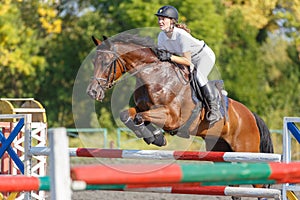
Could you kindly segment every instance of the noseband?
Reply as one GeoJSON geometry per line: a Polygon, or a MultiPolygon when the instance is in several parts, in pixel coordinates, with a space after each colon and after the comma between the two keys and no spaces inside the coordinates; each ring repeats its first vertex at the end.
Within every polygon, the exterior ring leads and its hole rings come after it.
{"type": "Polygon", "coordinates": [[[112,62],[105,67],[105,68],[109,68],[109,70],[107,78],[96,77],[95,73],[94,76],[93,75],[92,80],[96,80],[97,81],[99,86],[104,90],[108,89],[114,86],[117,82],[115,81],[116,75],[116,73],[117,63],[121,63],[121,70],[122,74],[126,73],[126,68],[120,57],[115,51],[105,50],[95,50],[98,52],[104,53],[113,54],[112,62]],[[101,81],[104,81],[104,83],[102,86],[101,81]],[[112,78],[110,80],[110,78],[112,74],[112,78]]]}

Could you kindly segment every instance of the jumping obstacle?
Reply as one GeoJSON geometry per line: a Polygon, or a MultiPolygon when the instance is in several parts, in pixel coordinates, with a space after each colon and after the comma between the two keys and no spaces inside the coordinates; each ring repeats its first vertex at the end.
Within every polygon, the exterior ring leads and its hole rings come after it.
{"type": "Polygon", "coordinates": [[[1,175],[0,178],[0,191],[4,192],[8,192],[27,191],[34,191],[47,190],[50,188],[49,183],[50,185],[49,177],[36,177],[21,175],[1,175]]]}
{"type": "MultiPolygon", "coordinates": [[[[300,169],[300,163],[291,163],[287,164],[281,163],[228,163],[184,164],[138,165],[117,165],[95,166],[87,166],[83,168],[89,172],[84,172],[79,169],[82,167],[75,167],[71,169],[73,181],[68,182],[67,173],[69,169],[57,166],[55,162],[63,161],[64,165],[69,167],[69,162],[70,150],[66,141],[61,139],[66,136],[66,130],[62,128],[54,131],[57,138],[50,141],[51,149],[50,158],[54,159],[49,162],[52,163],[51,178],[51,189],[56,188],[58,194],[64,194],[65,190],[72,188],[77,181],[83,182],[91,188],[91,184],[105,184],[127,184],[126,190],[149,190],[152,184],[167,184],[184,182],[191,183],[197,182],[199,189],[199,195],[201,190],[204,192],[206,188],[202,186],[214,185],[243,184],[253,184],[264,183],[268,184],[283,183],[300,183],[300,177],[297,173],[300,169]],[[147,185],[147,188],[134,188],[128,186],[132,185],[136,185],[138,182],[147,185]],[[99,183],[98,175],[102,175],[102,183],[99,183]],[[56,185],[55,181],[60,181],[60,184],[56,185]],[[88,178],[84,173],[90,173],[88,178]],[[60,149],[60,143],[64,148],[60,149]],[[88,182],[94,179],[94,183],[88,182]],[[82,174],[84,178],[80,178],[82,174]],[[53,168],[55,172],[52,173],[53,168]],[[124,181],[123,183],[117,181],[124,181]],[[107,167],[108,169],[102,168],[107,167]]],[[[158,192],[170,187],[161,185],[160,187],[152,187],[152,189],[158,192]]],[[[87,149],[76,149],[76,154],[81,151],[82,155],[88,153],[94,155],[87,149]]],[[[185,192],[178,189],[179,185],[170,188],[175,192],[177,187],[177,192],[185,192]]],[[[123,149],[116,152],[123,157],[123,149]]],[[[69,197],[59,197],[59,195],[55,199],[69,199],[69,197]]],[[[245,191],[254,191],[255,188],[246,188],[245,191]]],[[[263,194],[267,194],[268,189],[260,191],[263,194]]],[[[247,196],[246,192],[235,196],[247,196]]],[[[223,187],[217,187],[220,194],[223,187]]],[[[188,193],[189,187],[184,190],[188,193]]],[[[171,151],[173,156],[175,151],[171,151]]],[[[171,157],[169,153],[166,157],[171,157]]],[[[186,154],[183,158],[188,156],[186,154]]],[[[261,196],[257,194],[255,196],[261,196]]]]}
{"type": "MultiPolygon", "coordinates": [[[[54,129],[49,129],[49,141],[51,150],[50,153],[50,180],[46,177],[33,177],[21,175],[17,175],[13,176],[5,175],[0,176],[0,191],[32,191],[46,190],[46,187],[49,188],[49,183],[51,187],[51,199],[60,200],[71,200],[71,181],[69,172],[70,168],[69,162],[70,164],[69,156],[67,150],[68,144],[68,140],[65,128],[58,128],[54,129]]],[[[25,148],[28,152],[29,150],[28,146],[32,143],[27,142],[25,148]]],[[[25,198],[26,199],[31,199],[29,193],[27,192],[25,198]]],[[[28,134],[30,134],[30,131],[25,131],[27,137],[24,139],[28,140],[28,134]]],[[[31,114],[30,116],[26,116],[31,119],[31,114]]],[[[28,165],[25,166],[28,167],[28,165]]]]}
{"type": "MultiPolygon", "coordinates": [[[[278,162],[281,160],[281,156],[277,154],[267,154],[247,153],[248,155],[242,153],[230,152],[203,152],[181,151],[138,150],[103,149],[87,148],[68,148],[69,156],[88,157],[113,158],[149,159],[153,160],[157,159],[162,160],[196,160],[203,161],[201,160],[224,162],[240,162],[244,161],[257,162],[278,162]]],[[[172,186],[170,191],[174,193],[189,194],[196,189],[198,194],[215,195],[219,195],[226,196],[234,194],[237,196],[263,197],[267,198],[270,197],[275,198],[280,192],[280,190],[249,188],[235,188],[227,187],[225,191],[223,186],[219,187],[211,186],[210,190],[207,186],[203,187],[199,182],[197,188],[193,187],[179,188],[179,186],[172,186]]],[[[126,182],[126,187],[121,188],[117,185],[108,186],[106,185],[97,185],[84,182],[84,187],[81,186],[81,189],[100,189],[104,187],[112,188],[120,190],[140,191],[145,190],[145,192],[150,189],[151,184],[147,182],[147,188],[143,188],[131,185],[126,182]]],[[[51,149],[44,147],[37,147],[39,148],[32,147],[30,150],[30,154],[35,155],[49,155],[51,149]]],[[[151,192],[167,191],[164,189],[171,187],[156,186],[151,188],[155,191],[151,192]]],[[[79,181],[75,180],[72,180],[71,186],[73,190],[77,190],[79,188],[74,186],[79,181]]],[[[259,181],[255,180],[255,184],[259,181]]],[[[267,180],[267,184],[271,181],[267,180]]],[[[60,134],[62,138],[63,133],[60,134]]]]}
{"type": "MultiPolygon", "coordinates": [[[[279,165],[284,163],[273,163],[269,164],[265,163],[230,163],[182,164],[140,165],[113,165],[97,166],[73,167],[71,170],[73,181],[70,181],[69,173],[65,173],[69,170],[69,156],[66,129],[61,128],[57,129],[49,130],[49,136],[54,138],[50,139],[50,165],[51,173],[51,197],[55,197],[56,200],[64,199],[70,199],[70,192],[68,192],[79,179],[80,182],[84,181],[90,188],[92,184],[99,184],[99,179],[103,178],[101,184],[127,184],[127,190],[147,190],[151,187],[144,188],[133,188],[132,184],[144,184],[151,186],[151,184],[166,184],[184,182],[193,183],[197,182],[199,194],[203,194],[209,188],[201,187],[211,184],[220,183],[228,185],[227,181],[231,181],[235,184],[245,183],[249,184],[249,181],[253,180],[257,183],[275,183],[283,181],[289,181],[291,177],[299,181],[299,177],[296,173],[300,168],[300,163],[292,167],[291,164],[279,165]],[[85,176],[86,172],[90,176],[85,176]],[[284,169],[283,172],[278,169],[284,169]],[[120,169],[115,167],[120,166],[120,169]],[[131,171],[133,173],[127,173],[131,171]]],[[[260,192],[251,189],[256,188],[246,188],[237,196],[247,196],[250,191],[257,192],[256,196],[263,196],[268,195],[267,189],[260,192]]],[[[172,186],[173,191],[182,192],[187,192],[193,189],[186,187],[185,190],[180,190],[179,186],[172,186]]],[[[162,185],[158,187],[152,189],[161,192],[165,187],[162,185]]],[[[216,187],[219,188],[216,192],[224,194],[232,194],[222,191],[222,187],[216,187]]],[[[235,190],[236,194],[239,191],[235,190]]],[[[279,193],[276,190],[276,195],[279,193]]]]}
{"type": "Polygon", "coordinates": [[[112,165],[93,165],[73,167],[71,170],[71,175],[72,179],[86,182],[88,184],[123,184],[172,183],[197,182],[204,186],[211,185],[232,185],[236,184],[240,185],[245,184],[268,184],[291,183],[300,183],[300,162],[295,162],[293,163],[235,163],[193,164],[134,164],[112,165]]]}
{"type": "MultiPolygon", "coordinates": [[[[283,120],[283,162],[288,163],[292,162],[291,161],[291,151],[292,145],[291,146],[292,135],[300,144],[300,131],[295,124],[296,123],[300,124],[300,117],[284,117],[283,120]]],[[[287,182],[288,183],[283,184],[282,187],[282,196],[283,200],[287,200],[287,196],[291,200],[296,200],[295,194],[291,191],[300,191],[300,186],[298,185],[294,185],[287,182]]]]}
{"type": "MultiPolygon", "coordinates": [[[[119,158],[134,159],[157,160],[188,160],[201,161],[224,162],[281,162],[281,155],[277,154],[261,153],[253,153],[231,152],[209,152],[187,151],[178,151],[156,150],[128,150],[110,149],[88,148],[69,148],[69,155],[72,157],[86,157],[109,158],[119,158]]],[[[50,149],[46,147],[32,147],[30,150],[30,154],[37,156],[49,156],[50,149]]]]}
{"type": "Polygon", "coordinates": [[[124,191],[148,192],[165,193],[187,194],[207,195],[222,196],[248,197],[256,197],[280,199],[281,194],[280,190],[274,189],[251,188],[234,187],[222,186],[186,186],[182,185],[184,186],[161,187],[147,188],[129,188],[124,191]]]}
{"type": "MultiPolygon", "coordinates": [[[[1,175],[6,174],[15,175],[23,173],[26,175],[40,176],[44,176],[46,173],[47,158],[40,156],[29,156],[27,153],[29,149],[28,146],[31,146],[31,142],[37,146],[45,146],[46,144],[47,125],[46,112],[41,104],[33,98],[0,98],[0,111],[1,115],[0,120],[0,130],[1,144],[10,143],[9,146],[4,145],[5,152],[1,158],[1,175]],[[16,130],[21,120],[24,120],[24,125],[22,129],[18,131],[18,135],[13,135],[12,130],[16,130]],[[31,136],[28,142],[29,138],[24,136],[27,132],[31,136]],[[11,136],[15,136],[13,141],[9,140],[11,136]]],[[[45,193],[42,191],[32,191],[34,192],[17,195],[7,194],[6,193],[7,199],[15,199],[19,200],[24,199],[29,199],[33,198],[39,200],[45,199],[45,193]]]]}
{"type": "MultiPolygon", "coordinates": [[[[232,187],[226,186],[202,186],[198,183],[189,183],[167,184],[143,184],[109,185],[88,185],[84,182],[80,181],[73,181],[71,186],[74,191],[83,190],[109,190],[120,191],[143,192],[168,193],[184,194],[207,195],[246,197],[256,197],[275,198],[279,198],[281,193],[279,190],[275,189],[253,188],[232,187]]],[[[40,190],[49,191],[50,189],[50,177],[47,176],[43,177],[32,177],[20,175],[20,176],[5,175],[0,177],[0,191],[6,192],[27,191],[42,191],[40,190]]]]}
{"type": "Polygon", "coordinates": [[[128,184],[124,185],[87,185],[83,182],[78,181],[76,184],[76,190],[84,190],[88,189],[97,190],[108,190],[121,191],[140,192],[144,192],[167,193],[185,194],[204,195],[225,196],[246,197],[256,197],[271,198],[280,199],[281,191],[276,189],[256,188],[235,187],[223,186],[202,186],[198,183],[189,183],[167,184],[147,184],[141,185],[143,184],[132,185],[128,184]]]}

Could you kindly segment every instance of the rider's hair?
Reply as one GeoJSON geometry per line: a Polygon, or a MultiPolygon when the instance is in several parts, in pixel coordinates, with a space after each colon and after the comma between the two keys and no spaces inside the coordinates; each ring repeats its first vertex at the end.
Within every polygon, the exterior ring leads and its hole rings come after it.
{"type": "Polygon", "coordinates": [[[182,23],[178,23],[175,19],[172,19],[175,26],[175,27],[180,28],[184,30],[189,33],[191,33],[190,29],[188,28],[186,24],[182,23]]]}

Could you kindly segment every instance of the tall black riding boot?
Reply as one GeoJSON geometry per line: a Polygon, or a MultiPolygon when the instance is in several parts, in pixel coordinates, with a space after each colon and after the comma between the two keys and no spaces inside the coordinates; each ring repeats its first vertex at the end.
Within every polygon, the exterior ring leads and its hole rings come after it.
{"type": "Polygon", "coordinates": [[[218,103],[218,95],[217,91],[212,88],[208,83],[200,88],[202,94],[209,108],[208,108],[209,110],[206,116],[206,118],[212,125],[218,121],[222,118],[222,115],[219,108],[220,107],[218,103]]]}

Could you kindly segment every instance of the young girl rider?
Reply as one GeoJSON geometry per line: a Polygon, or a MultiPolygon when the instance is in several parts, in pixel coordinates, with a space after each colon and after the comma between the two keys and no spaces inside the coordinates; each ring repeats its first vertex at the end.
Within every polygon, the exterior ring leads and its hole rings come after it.
{"type": "Polygon", "coordinates": [[[178,24],[178,12],[176,8],[169,5],[167,5],[160,8],[155,15],[158,17],[158,24],[161,30],[158,36],[158,56],[161,61],[170,61],[189,67],[191,73],[196,70],[198,84],[200,85],[200,90],[203,96],[209,107],[209,112],[206,118],[212,125],[221,119],[222,115],[219,109],[217,94],[214,89],[209,86],[207,77],[211,71],[215,63],[215,55],[211,48],[202,40],[199,40],[195,38],[190,34],[190,30],[183,24],[178,24]]]}

